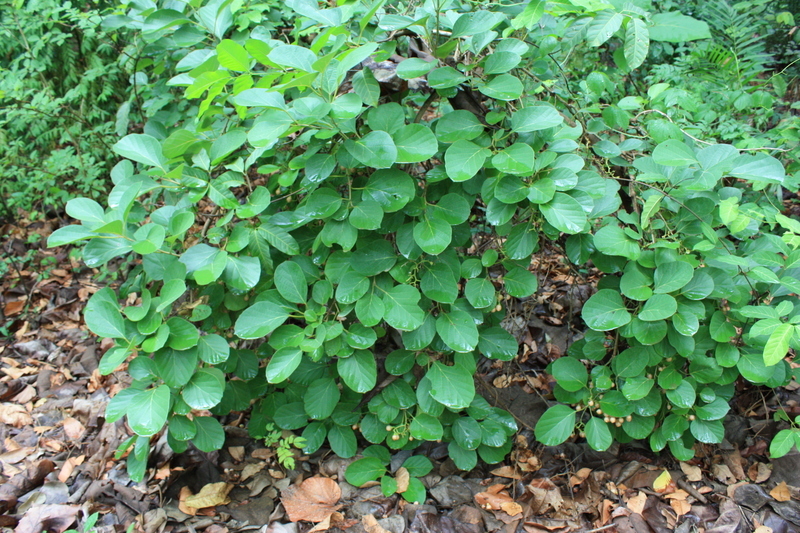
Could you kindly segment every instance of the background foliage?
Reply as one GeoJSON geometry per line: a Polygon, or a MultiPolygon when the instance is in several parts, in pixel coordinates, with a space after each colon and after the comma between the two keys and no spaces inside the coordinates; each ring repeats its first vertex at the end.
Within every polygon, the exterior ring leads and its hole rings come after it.
{"type": "MultiPolygon", "coordinates": [[[[538,423],[535,436],[546,445],[583,437],[597,450],[636,438],[688,460],[696,442],[719,443],[736,380],[776,388],[792,377],[785,355],[799,344],[798,270],[800,223],[782,213],[784,193],[797,190],[797,120],[788,101],[788,70],[763,35],[786,31],[774,5],[763,2],[685,4],[576,0],[522,4],[350,2],[327,7],[308,0],[277,3],[217,2],[134,2],[104,19],[105,30],[125,33],[124,65],[135,84],[120,117],[141,113],[142,126],[112,146],[123,159],[110,173],[114,185],[106,206],[84,197],[68,202],[67,213],[82,222],[52,234],[51,246],[87,241],[82,255],[89,266],[141,257],[117,292],[107,287],[92,296],[85,319],[94,333],[117,340],[100,365],[108,373],[125,363],[135,383],[113,399],[106,414],[111,420],[126,416],[135,436],[121,448],[135,477],[144,474],[150,439],[166,425],[172,448],[217,449],[225,438],[216,416],[251,408],[251,435],[312,453],[326,442],[341,457],[356,455],[359,439],[371,444],[347,474],[355,485],[379,478],[387,494],[397,488],[385,472],[390,449],[415,449],[421,441],[448,441],[450,456],[462,470],[501,460],[511,448],[515,419],[476,395],[472,376],[486,358],[508,361],[517,354],[517,341],[501,327],[510,299],[532,296],[539,284],[529,259],[542,246],[558,247],[577,269],[592,265],[606,274],[584,307],[585,337],[546,369],[556,379],[553,404],[538,423]],[[756,24],[748,14],[756,8],[771,16],[756,24]]],[[[773,444],[773,454],[785,453],[798,436],[788,427],[773,444]]],[[[431,466],[423,456],[411,456],[408,471],[423,476],[431,466]]],[[[411,501],[424,500],[424,487],[415,482],[404,496],[411,501]]]]}

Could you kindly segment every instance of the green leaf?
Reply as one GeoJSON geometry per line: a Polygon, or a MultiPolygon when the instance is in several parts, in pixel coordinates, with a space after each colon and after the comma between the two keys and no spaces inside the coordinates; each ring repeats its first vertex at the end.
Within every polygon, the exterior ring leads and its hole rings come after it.
{"type": "Polygon", "coordinates": [[[479,351],[486,357],[497,359],[504,361],[510,361],[516,356],[519,348],[517,341],[512,334],[499,326],[480,330],[478,346],[479,351]]]}
{"type": "Polygon", "coordinates": [[[473,35],[490,31],[496,26],[505,20],[505,15],[487,10],[475,10],[477,11],[461,14],[454,24],[451,38],[455,38],[473,35]]]}
{"type": "Polygon", "coordinates": [[[310,418],[320,420],[330,417],[339,401],[341,394],[334,379],[330,377],[323,377],[312,382],[306,390],[303,397],[305,410],[310,418]]]}
{"type": "Polygon", "coordinates": [[[308,290],[307,282],[303,270],[296,262],[290,261],[285,261],[276,267],[274,275],[275,285],[279,293],[288,301],[294,303],[305,303],[308,290]]]}
{"type": "Polygon", "coordinates": [[[573,197],[561,192],[556,192],[552,200],[545,204],[540,205],[539,208],[547,221],[555,228],[560,231],[565,233],[574,234],[582,232],[587,224],[586,214],[581,205],[573,197]]]}
{"type": "Polygon", "coordinates": [[[413,477],[423,477],[429,474],[433,469],[433,465],[428,457],[421,455],[416,455],[410,457],[404,461],[402,466],[407,469],[408,473],[413,477]]]}
{"type": "Polygon", "coordinates": [[[426,253],[432,255],[437,255],[443,252],[450,245],[452,238],[452,226],[444,220],[436,217],[425,217],[415,224],[413,230],[413,234],[414,240],[421,249],[426,253]]]}
{"type": "Polygon", "coordinates": [[[286,347],[278,350],[273,354],[266,368],[266,378],[269,383],[280,383],[286,380],[297,368],[302,360],[302,350],[295,347],[286,347]]]}
{"type": "Polygon", "coordinates": [[[791,429],[784,429],[779,431],[773,438],[770,444],[770,449],[769,453],[771,458],[778,458],[787,454],[795,444],[795,435],[797,430],[793,428],[791,429]]]}
{"type": "Polygon", "coordinates": [[[519,298],[527,298],[534,294],[538,288],[538,279],[536,275],[529,270],[516,266],[510,266],[504,278],[504,283],[506,291],[509,295],[519,298]]]}
{"type": "Polygon", "coordinates": [[[466,471],[470,471],[474,469],[477,464],[477,454],[475,450],[466,450],[460,446],[455,441],[451,441],[448,445],[448,455],[453,461],[457,468],[466,471]]]}
{"type": "Polygon", "coordinates": [[[506,101],[516,100],[521,97],[524,90],[524,86],[521,80],[515,76],[508,74],[503,74],[493,78],[486,84],[478,87],[478,90],[486,96],[497,100],[506,101]]]}
{"type": "Polygon", "coordinates": [[[389,170],[382,170],[374,172],[367,182],[363,192],[364,198],[371,198],[380,204],[386,213],[396,212],[404,207],[415,196],[416,192],[415,185],[413,180],[407,173],[394,169],[389,170]]]}
{"type": "Polygon", "coordinates": [[[367,199],[354,206],[349,216],[349,221],[354,228],[365,230],[375,230],[380,227],[384,216],[384,212],[380,205],[375,201],[371,199],[367,199]]]}
{"type": "Polygon", "coordinates": [[[509,51],[495,52],[486,57],[484,61],[484,74],[489,75],[503,74],[516,67],[520,63],[522,58],[519,54],[509,51]]]}
{"type": "Polygon", "coordinates": [[[437,65],[436,61],[430,61],[420,58],[408,58],[398,64],[396,70],[396,74],[399,78],[407,80],[417,78],[424,76],[429,72],[437,65]]]}
{"type": "Polygon", "coordinates": [[[443,434],[443,428],[441,422],[437,418],[425,413],[419,413],[413,419],[409,427],[410,433],[415,439],[420,440],[434,441],[442,438],[443,434]]]}
{"type": "Polygon", "coordinates": [[[345,478],[352,486],[360,487],[368,482],[377,480],[386,473],[386,468],[379,458],[373,457],[364,457],[353,462],[345,469],[345,478]]]}
{"type": "Polygon", "coordinates": [[[307,425],[302,434],[302,438],[305,439],[306,444],[302,453],[311,454],[317,451],[324,443],[327,433],[327,429],[323,423],[319,422],[312,422],[307,425]]]}
{"type": "Polygon", "coordinates": [[[618,328],[627,324],[631,321],[632,316],[627,310],[620,295],[617,291],[610,289],[601,289],[588,300],[584,305],[582,315],[584,320],[590,328],[596,331],[606,331],[618,328]]]}
{"type": "Polygon", "coordinates": [[[448,177],[455,182],[461,182],[469,180],[479,172],[483,167],[486,160],[491,154],[489,150],[467,140],[460,139],[454,142],[445,152],[445,169],[448,177]]]}
{"type": "Polygon", "coordinates": [[[677,11],[665,13],[660,13],[653,15],[651,19],[653,24],[649,29],[650,39],[656,41],[679,43],[696,40],[711,38],[711,34],[707,23],[688,16],[684,15],[677,11]]]}
{"type": "Polygon", "coordinates": [[[198,357],[197,352],[193,350],[182,352],[167,348],[155,352],[154,361],[159,373],[159,377],[170,387],[179,388],[185,386],[189,381],[197,369],[198,357]]]}
{"type": "Polygon", "coordinates": [[[267,336],[271,333],[279,326],[283,324],[289,316],[289,312],[283,307],[268,301],[263,301],[256,303],[244,310],[236,321],[234,331],[237,336],[243,339],[255,339],[267,336]]]}
{"type": "Polygon", "coordinates": [[[482,309],[496,305],[496,295],[494,285],[487,278],[474,278],[467,281],[465,288],[465,295],[469,304],[478,309],[482,309]]]}
{"type": "Polygon", "coordinates": [[[217,365],[228,360],[231,352],[231,348],[225,340],[225,339],[214,333],[202,336],[197,342],[197,354],[200,358],[200,360],[211,365],[217,365]]]}
{"type": "Polygon", "coordinates": [[[613,438],[607,424],[601,419],[593,416],[586,424],[584,431],[585,431],[587,442],[591,448],[597,451],[605,451],[610,447],[613,441],[613,438]]]}
{"type": "Polygon", "coordinates": [[[575,411],[566,405],[559,404],[551,407],[544,412],[536,424],[534,431],[536,440],[547,446],[556,446],[566,441],[572,434],[575,428],[576,418],[575,411]]]}
{"type": "Polygon", "coordinates": [[[194,418],[196,429],[196,435],[192,439],[192,443],[201,451],[208,453],[221,449],[224,444],[225,438],[225,432],[221,425],[216,419],[206,416],[199,416],[194,418]]]}
{"type": "Polygon", "coordinates": [[[369,290],[370,284],[369,280],[363,275],[353,271],[348,271],[342,277],[336,289],[336,300],[341,303],[347,305],[354,303],[362,297],[369,290]]]}
{"type": "Polygon", "coordinates": [[[492,164],[499,170],[508,174],[523,175],[529,175],[533,172],[535,156],[535,153],[532,147],[523,143],[515,143],[495,155],[492,159],[492,164]]]}
{"type": "Polygon", "coordinates": [[[84,319],[90,330],[98,336],[110,338],[125,338],[125,320],[119,310],[119,305],[114,291],[110,287],[106,287],[93,294],[86,306],[84,312],[84,319]]]}
{"type": "Polygon", "coordinates": [[[437,332],[448,347],[457,352],[464,353],[471,352],[476,348],[479,338],[477,328],[472,317],[464,311],[454,310],[448,313],[443,313],[437,318],[436,325],[437,332]]]}
{"type": "Polygon", "coordinates": [[[440,198],[433,210],[433,216],[441,219],[452,225],[457,225],[466,221],[469,217],[472,205],[461,195],[454,193],[449,193],[440,198]]]}
{"type": "Polygon", "coordinates": [[[333,452],[341,458],[348,458],[354,456],[357,450],[357,441],[354,431],[348,426],[343,426],[335,425],[329,429],[328,436],[328,441],[333,452]]]}
{"type": "Polygon", "coordinates": [[[398,159],[398,151],[391,136],[386,131],[372,131],[361,138],[356,140],[347,140],[344,144],[345,149],[349,152],[351,156],[364,165],[368,167],[379,168],[390,168],[398,159]]]}
{"type": "Polygon", "coordinates": [[[158,140],[151,136],[146,134],[130,134],[125,137],[112,146],[113,151],[124,157],[146,165],[158,167],[166,172],[166,167],[167,161],[162,152],[161,145],[158,140]]]}
{"type": "Polygon", "coordinates": [[[588,372],[585,366],[577,359],[570,357],[561,357],[553,362],[551,368],[551,372],[557,383],[567,391],[575,392],[587,386],[588,379],[588,372]]]}
{"type": "Polygon", "coordinates": [[[465,110],[456,110],[445,114],[436,121],[436,136],[439,142],[448,143],[452,143],[461,140],[472,140],[481,135],[484,131],[484,127],[474,114],[465,110]]]}
{"type": "Polygon", "coordinates": [[[276,409],[273,418],[277,426],[282,429],[293,430],[301,428],[308,424],[308,418],[306,414],[303,402],[298,401],[282,405],[276,409]]]}
{"type": "Polygon", "coordinates": [[[691,281],[694,275],[694,269],[687,262],[681,261],[673,261],[660,264],[656,269],[654,275],[655,286],[654,293],[667,293],[679,290],[691,281]]]}
{"type": "Polygon", "coordinates": [[[77,241],[97,236],[96,233],[81,225],[70,225],[59,228],[48,236],[47,245],[49,247],[55,247],[73,243],[77,241]]]}
{"type": "Polygon", "coordinates": [[[363,68],[353,75],[352,82],[354,91],[361,99],[365,104],[377,107],[380,96],[380,86],[370,68],[363,68]]]}
{"type": "Polygon", "coordinates": [[[307,72],[314,72],[313,64],[316,60],[316,56],[313,51],[308,48],[296,45],[283,45],[275,47],[268,55],[268,58],[273,62],[278,65],[307,72]]]}
{"type": "Polygon", "coordinates": [[[606,255],[621,256],[634,261],[638,259],[641,253],[641,250],[638,243],[627,235],[623,229],[614,224],[610,224],[599,229],[595,234],[593,242],[596,249],[606,255]]]}
{"type": "Polygon", "coordinates": [[[511,21],[511,25],[513,28],[518,30],[524,27],[529,31],[533,31],[536,25],[544,14],[546,4],[546,0],[530,0],[525,7],[522,12],[515,16],[511,21]]]}
{"type": "Polygon", "coordinates": [[[735,327],[728,321],[726,315],[721,311],[716,311],[712,316],[709,326],[709,332],[712,338],[718,342],[727,342],[736,335],[735,327]]]}
{"type": "Polygon", "coordinates": [[[197,370],[181,393],[183,400],[191,407],[195,409],[210,409],[215,406],[221,401],[225,387],[225,376],[218,368],[202,368],[197,370]]]}
{"type": "Polygon", "coordinates": [[[420,282],[420,289],[425,296],[435,301],[446,303],[451,303],[455,302],[459,292],[456,280],[449,266],[443,263],[437,263],[425,271],[420,282]]]}
{"type": "Polygon", "coordinates": [[[548,104],[543,103],[520,109],[513,114],[511,118],[512,131],[518,133],[538,131],[558,126],[563,122],[563,118],[555,108],[548,104]]]}
{"type": "Polygon", "coordinates": [[[635,262],[631,261],[625,267],[623,275],[620,280],[620,291],[628,298],[639,301],[644,301],[652,296],[653,290],[650,288],[653,282],[652,276],[635,262]]]}
{"type": "Polygon", "coordinates": [[[479,423],[471,417],[465,417],[463,416],[456,419],[452,426],[452,432],[454,440],[463,448],[467,450],[476,450],[481,443],[482,439],[482,432],[479,423]]]}
{"type": "Polygon", "coordinates": [[[129,426],[138,436],[151,436],[160,431],[166,421],[170,405],[170,388],[166,385],[162,385],[155,388],[138,391],[131,399],[127,409],[129,426]]]}
{"type": "Polygon", "coordinates": [[[229,39],[224,39],[216,46],[217,58],[221,66],[230,70],[244,72],[249,70],[250,59],[249,55],[243,46],[229,39]]]}
{"type": "Polygon", "coordinates": [[[452,409],[463,409],[468,408],[475,396],[475,390],[472,376],[469,371],[460,366],[446,366],[436,361],[425,376],[430,380],[431,386],[430,394],[436,401],[452,409]]]}
{"type": "Polygon", "coordinates": [[[377,378],[377,367],[374,355],[370,352],[366,350],[356,350],[350,357],[344,358],[339,358],[337,362],[337,370],[344,383],[352,390],[359,393],[365,393],[370,391],[375,387],[377,378]]]}
{"type": "Polygon", "coordinates": [[[653,151],[652,157],[654,162],[660,165],[668,166],[681,167],[688,166],[699,163],[693,150],[684,143],[673,139],[669,139],[657,145],[653,151]]]}
{"type": "Polygon", "coordinates": [[[700,442],[711,444],[721,443],[725,435],[725,430],[722,421],[718,420],[710,421],[696,419],[690,422],[690,430],[692,435],[700,442]]]}
{"type": "Polygon", "coordinates": [[[265,223],[256,228],[255,235],[264,238],[269,244],[285,254],[292,255],[296,255],[300,253],[299,245],[295,239],[284,229],[269,223],[265,223]]]}
{"type": "Polygon", "coordinates": [[[436,137],[429,127],[422,124],[410,124],[402,127],[393,134],[393,140],[397,150],[396,163],[416,163],[426,161],[435,155],[438,151],[438,143],[436,137]]]}
{"type": "Polygon", "coordinates": [[[624,18],[622,14],[609,10],[605,10],[599,12],[586,27],[586,34],[589,44],[594,47],[600,46],[613,36],[620,28],[624,18]]]}
{"type": "Polygon", "coordinates": [[[629,69],[632,70],[637,68],[642,65],[647,56],[650,38],[646,23],[642,20],[636,17],[629,19],[626,29],[624,45],[624,55],[629,69]]]}
{"type": "Polygon", "coordinates": [[[765,365],[770,366],[777,364],[788,355],[789,348],[789,344],[793,337],[795,330],[795,326],[785,323],[781,323],[771,334],[764,348],[763,356],[765,365]]]}
{"type": "Polygon", "coordinates": [[[666,395],[668,400],[677,407],[687,409],[691,408],[694,406],[696,398],[696,394],[695,390],[690,383],[686,381],[682,381],[675,389],[667,391],[666,395]]]}
{"type": "Polygon", "coordinates": [[[402,284],[393,287],[386,292],[383,298],[386,310],[384,318],[389,325],[401,331],[413,331],[421,326],[425,318],[425,314],[417,303],[420,299],[420,295],[416,288],[402,284]]]}
{"type": "MultiPolygon", "coordinates": [[[[528,199],[535,204],[545,204],[549,202],[553,199],[556,192],[555,182],[550,177],[545,177],[537,180],[530,185],[528,193],[528,199]]],[[[571,217],[577,224],[577,211],[571,217]]],[[[555,213],[551,213],[551,217],[555,220],[557,219],[557,215],[555,213]]],[[[571,207],[574,211],[574,206],[571,207]]]]}
{"type": "Polygon", "coordinates": [[[645,304],[637,316],[641,321],[652,322],[666,319],[674,315],[677,310],[677,301],[671,295],[665,294],[655,294],[645,302],[645,304]]]}
{"type": "Polygon", "coordinates": [[[434,89],[445,89],[454,87],[468,80],[466,79],[468,78],[451,66],[446,66],[437,68],[430,72],[427,77],[428,85],[434,89]]]}

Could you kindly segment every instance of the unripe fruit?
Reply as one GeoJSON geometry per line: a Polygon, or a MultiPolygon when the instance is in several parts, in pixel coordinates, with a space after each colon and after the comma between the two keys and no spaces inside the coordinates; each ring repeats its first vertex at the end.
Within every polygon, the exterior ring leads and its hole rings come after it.
{"type": "Polygon", "coordinates": [[[386,431],[392,431],[393,427],[391,425],[387,425],[385,428],[386,431]]]}
{"type": "Polygon", "coordinates": [[[632,415],[627,415],[625,419],[627,422],[631,422],[632,420],[632,415]]]}
{"type": "Polygon", "coordinates": [[[594,400],[589,400],[588,402],[588,406],[591,407],[593,407],[595,404],[594,400]]]}
{"type": "Polygon", "coordinates": [[[610,417],[609,419],[611,423],[615,423],[617,422],[617,418],[615,417],[610,417]]]}
{"type": "Polygon", "coordinates": [[[391,438],[394,441],[398,441],[400,438],[401,437],[397,434],[393,434],[391,438]]]}
{"type": "Polygon", "coordinates": [[[610,418],[606,416],[606,417],[603,418],[603,420],[605,423],[609,423],[610,422],[610,418]]]}
{"type": "Polygon", "coordinates": [[[687,418],[691,421],[694,421],[696,418],[697,417],[693,414],[692,414],[687,418]]]}

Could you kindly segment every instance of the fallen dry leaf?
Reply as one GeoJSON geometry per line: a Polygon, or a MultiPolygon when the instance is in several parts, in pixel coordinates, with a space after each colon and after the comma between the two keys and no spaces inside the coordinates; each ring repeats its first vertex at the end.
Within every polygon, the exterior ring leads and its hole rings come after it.
{"type": "Polygon", "coordinates": [[[77,457],[71,457],[66,460],[61,470],[58,475],[58,480],[64,483],[69,479],[73,472],[75,467],[81,465],[85,459],[85,454],[77,457]]]}
{"type": "Polygon", "coordinates": [[[670,501],[670,505],[679,517],[685,515],[691,511],[691,505],[685,500],[674,499],[670,501]]]}
{"type": "Polygon", "coordinates": [[[474,499],[476,504],[485,510],[502,511],[512,516],[522,513],[522,508],[507,492],[504,485],[500,484],[496,484],[488,488],[487,491],[475,494],[474,499]]]}
{"type": "Polygon", "coordinates": [[[551,511],[558,511],[564,506],[564,501],[559,488],[547,478],[533,479],[526,489],[534,496],[531,507],[534,514],[543,514],[551,511]]]}
{"type": "Polygon", "coordinates": [[[772,474],[772,470],[770,466],[764,463],[754,463],[748,470],[748,477],[756,483],[762,483],[768,480],[772,474]]]}
{"type": "Polygon", "coordinates": [[[773,533],[773,529],[772,528],[767,526],[762,525],[757,527],[754,531],[754,533],[773,533]]]}
{"type": "Polygon", "coordinates": [[[187,498],[192,496],[192,491],[188,486],[184,486],[180,488],[179,497],[179,510],[185,514],[193,516],[197,515],[197,509],[192,507],[187,506],[184,502],[187,498]]]}
{"type": "Polygon", "coordinates": [[[712,474],[716,479],[722,483],[726,484],[730,484],[735,483],[738,481],[731,471],[728,465],[722,464],[713,464],[711,470],[712,474]]]}
{"type": "Polygon", "coordinates": [[[680,462],[680,467],[683,472],[686,476],[687,481],[692,482],[698,482],[702,481],[703,477],[701,468],[684,462],[680,462]]]}
{"type": "Polygon", "coordinates": [[[664,470],[653,482],[653,490],[660,493],[663,493],[668,491],[672,482],[672,478],[668,470],[664,470]]]}
{"type": "Polygon", "coordinates": [[[777,485],[770,491],[770,495],[777,501],[781,502],[785,502],[791,500],[791,494],[788,486],[786,482],[782,482],[777,485]]]}
{"type": "Polygon", "coordinates": [[[228,448],[228,450],[231,456],[235,461],[240,462],[244,461],[245,454],[245,450],[244,446],[232,446],[228,448]]]}
{"type": "Polygon", "coordinates": [[[195,495],[187,497],[183,502],[185,506],[200,509],[212,507],[219,505],[224,505],[230,502],[228,495],[234,485],[222,482],[208,484],[203,486],[199,493],[195,495]]]}
{"type": "Polygon", "coordinates": [[[4,306],[4,315],[7,317],[11,317],[20,314],[24,308],[25,304],[25,300],[18,300],[9,302],[4,306]]]}
{"type": "Polygon", "coordinates": [[[377,520],[371,513],[366,515],[362,516],[362,524],[367,533],[390,533],[390,532],[378,524],[377,520]]]}
{"type": "Polygon", "coordinates": [[[400,494],[404,493],[408,488],[410,480],[410,475],[408,471],[405,467],[400,467],[397,471],[395,475],[395,479],[397,483],[397,493],[400,494]]]}
{"type": "Polygon", "coordinates": [[[6,424],[17,428],[21,428],[24,426],[33,424],[33,420],[30,414],[26,411],[24,407],[16,404],[5,403],[0,405],[0,423],[6,424]]]}
{"type": "Polygon", "coordinates": [[[321,522],[329,517],[342,506],[337,504],[341,496],[341,488],[334,480],[322,477],[313,477],[303,481],[301,485],[290,486],[282,491],[281,500],[289,518],[293,523],[302,520],[313,522],[321,522]]]}
{"type": "Polygon", "coordinates": [[[62,533],[70,527],[75,521],[77,515],[80,510],[80,506],[64,505],[56,505],[38,505],[31,508],[24,515],[15,529],[15,533],[41,533],[46,530],[49,533],[62,533]]]}
{"type": "Polygon", "coordinates": [[[523,509],[519,503],[511,501],[513,502],[505,502],[500,504],[500,510],[501,510],[511,516],[515,516],[522,513],[523,509]]]}
{"type": "Polygon", "coordinates": [[[681,489],[669,494],[665,494],[664,498],[669,499],[684,500],[688,499],[689,494],[685,491],[681,489]]]}
{"type": "Polygon", "coordinates": [[[570,482],[569,480],[570,488],[581,484],[588,478],[592,471],[592,469],[588,468],[581,468],[580,470],[570,477],[570,482]]]}
{"type": "Polygon", "coordinates": [[[249,463],[245,465],[241,472],[240,477],[240,481],[245,481],[253,476],[265,468],[266,463],[261,462],[259,463],[249,463]]]}
{"type": "Polygon", "coordinates": [[[86,431],[84,426],[76,419],[71,417],[68,417],[63,420],[63,425],[64,431],[67,437],[71,440],[75,441],[79,441],[82,437],[86,431]]]}
{"type": "Polygon", "coordinates": [[[496,476],[501,477],[518,480],[522,478],[521,474],[514,468],[507,465],[493,470],[492,469],[491,474],[496,476]]]}
{"type": "Polygon", "coordinates": [[[640,491],[636,496],[630,498],[627,502],[627,506],[633,513],[642,514],[645,505],[647,500],[647,495],[643,492],[640,491]]]}

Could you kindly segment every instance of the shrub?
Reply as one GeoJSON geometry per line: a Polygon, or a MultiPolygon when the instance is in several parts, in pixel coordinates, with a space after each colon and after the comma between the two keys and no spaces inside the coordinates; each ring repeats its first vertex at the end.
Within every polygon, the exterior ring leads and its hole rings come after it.
{"type": "MultiPolygon", "coordinates": [[[[508,298],[528,298],[539,286],[529,260],[543,242],[563,249],[565,261],[606,272],[581,314],[589,330],[547,369],[556,378],[555,399],[535,428],[537,440],[552,446],[581,433],[595,449],[605,449],[615,440],[649,439],[653,451],[668,447],[680,460],[692,457],[694,442],[720,442],[736,379],[774,388],[792,376],[785,356],[797,343],[800,223],[781,214],[781,191],[797,187],[776,158],[694,138],[654,109],[664,86],[620,95],[611,80],[644,64],[649,43],[709,38],[706,24],[676,12],[652,15],[629,4],[622,10],[571,2],[476,8],[456,2],[387,7],[380,1],[320,9],[315,1],[293,0],[269,12],[269,27],[219,1],[194,9],[134,9],[114,23],[137,28],[153,64],[176,69],[163,87],[183,87],[183,100],[149,121],[143,134],[126,135],[113,149],[125,159],[115,167],[108,209],[89,199],[71,200],[66,211],[83,223],[60,229],[50,237],[51,246],[86,241],[82,257],[91,267],[136,253],[142,260],[118,289],[104,288],[91,297],[84,316],[92,332],[117,341],[100,362],[100,371],[110,373],[127,361],[134,384],[109,402],[107,420],[126,418],[135,435],[123,445],[134,479],[143,477],[150,439],[167,424],[169,444],[179,452],[191,443],[206,452],[222,446],[225,432],[213,416],[252,408],[248,428],[253,437],[276,439],[274,428],[300,433],[307,453],[327,444],[341,457],[356,455],[359,437],[372,444],[347,475],[356,485],[379,477],[389,494],[395,485],[384,474],[389,449],[414,449],[422,441],[445,441],[455,465],[465,470],[504,459],[517,428],[514,418],[476,394],[472,378],[484,357],[506,361],[517,355],[517,342],[501,325],[508,298]],[[572,62],[608,69],[570,78],[572,62]]],[[[419,476],[430,467],[422,457],[406,466],[419,476]]]]}
{"type": "Polygon", "coordinates": [[[4,216],[16,216],[17,211],[45,210],[60,206],[76,194],[97,198],[107,190],[109,169],[113,166],[114,155],[110,148],[117,136],[127,134],[127,117],[121,113],[118,126],[115,117],[127,94],[127,78],[117,62],[119,52],[108,36],[99,27],[104,6],[100,3],[80,9],[71,3],[53,0],[33,0],[25,2],[4,2],[0,7],[0,104],[0,196],[3,200],[4,216]]]}

